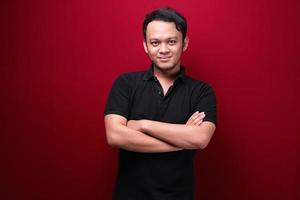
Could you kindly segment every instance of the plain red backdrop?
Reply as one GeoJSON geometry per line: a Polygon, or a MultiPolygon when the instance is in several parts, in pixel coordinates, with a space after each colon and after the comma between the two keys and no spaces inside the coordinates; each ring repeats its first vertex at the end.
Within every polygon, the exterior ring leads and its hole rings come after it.
{"type": "Polygon", "coordinates": [[[300,50],[299,31],[300,5],[298,0],[263,0],[165,1],[161,0],[111,1],[82,0],[72,1],[16,1],[1,1],[1,116],[1,199],[73,199],[110,199],[116,174],[117,158],[117,150],[110,148],[106,143],[103,120],[103,112],[108,92],[115,78],[121,73],[146,69],[149,65],[149,61],[142,47],[142,36],[141,27],[145,13],[155,8],[168,5],[177,9],[188,18],[190,45],[182,60],[190,76],[210,83],[216,91],[218,103],[218,128],[209,146],[203,151],[199,151],[195,162],[196,166],[197,199],[217,200],[222,199],[272,199],[293,200],[300,199],[299,190],[299,101],[299,56],[300,50]]]}

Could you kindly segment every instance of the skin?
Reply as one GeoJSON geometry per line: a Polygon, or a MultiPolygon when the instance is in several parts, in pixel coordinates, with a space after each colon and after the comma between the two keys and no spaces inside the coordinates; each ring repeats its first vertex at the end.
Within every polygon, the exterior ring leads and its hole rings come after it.
{"type": "Polygon", "coordinates": [[[145,133],[180,148],[185,149],[204,149],[208,144],[215,130],[215,125],[210,122],[203,122],[197,126],[188,126],[180,124],[174,124],[148,120],[130,120],[127,125],[127,126],[131,128],[145,133]]]}
{"type": "MultiPolygon", "coordinates": [[[[110,114],[105,116],[105,121],[106,133],[108,144],[114,147],[122,148],[127,150],[139,152],[165,152],[176,151],[184,149],[204,149],[208,144],[215,130],[215,125],[210,122],[203,122],[203,118],[205,117],[205,113],[197,111],[191,116],[185,124],[174,124],[142,119],[144,120],[128,120],[120,115],[110,114]]],[[[174,82],[180,69],[181,54],[188,48],[188,39],[187,37],[183,40],[181,32],[176,29],[175,23],[169,22],[158,21],[154,20],[148,24],[146,32],[146,38],[143,43],[144,49],[150,59],[154,64],[154,74],[159,81],[165,93],[174,82]]]]}
{"type": "Polygon", "coordinates": [[[154,64],[154,74],[160,82],[163,88],[165,94],[167,90],[173,83],[176,78],[176,76],[180,69],[180,61],[182,53],[187,49],[189,40],[187,36],[183,41],[181,32],[176,29],[176,24],[171,22],[157,21],[153,21],[148,24],[146,34],[146,38],[143,43],[144,49],[148,55],[150,59],[154,64]]]}
{"type": "Polygon", "coordinates": [[[169,78],[175,78],[175,74],[180,70],[180,59],[183,52],[187,49],[188,45],[188,38],[186,37],[183,42],[181,31],[180,33],[176,28],[175,23],[160,21],[153,21],[148,24],[146,34],[146,38],[143,43],[145,52],[146,52],[151,60],[155,65],[155,73],[157,73],[169,76],[169,78]]]}
{"type": "MultiPolygon", "coordinates": [[[[140,125],[142,121],[134,120],[127,121],[127,119],[122,116],[114,114],[110,114],[105,116],[105,124],[107,141],[110,146],[125,149],[130,151],[139,152],[149,153],[168,152],[176,151],[184,149],[182,147],[178,147],[165,141],[152,137],[138,130],[140,125]]],[[[195,112],[189,119],[186,123],[186,126],[198,126],[202,123],[205,113],[195,112]]]]}

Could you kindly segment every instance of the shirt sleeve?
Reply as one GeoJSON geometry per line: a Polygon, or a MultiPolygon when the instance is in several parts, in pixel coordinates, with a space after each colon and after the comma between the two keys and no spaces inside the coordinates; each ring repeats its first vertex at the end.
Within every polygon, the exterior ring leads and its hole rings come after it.
{"type": "Polygon", "coordinates": [[[197,111],[201,112],[205,112],[205,119],[204,117],[203,121],[209,121],[217,125],[216,103],[216,97],[212,87],[207,84],[203,84],[205,85],[199,86],[196,90],[196,97],[194,102],[193,103],[193,113],[197,111]]]}
{"type": "Polygon", "coordinates": [[[122,116],[128,119],[129,113],[130,98],[131,88],[129,84],[129,82],[124,75],[120,75],[115,81],[112,87],[108,97],[104,113],[104,115],[113,114],[117,114],[122,116]]]}

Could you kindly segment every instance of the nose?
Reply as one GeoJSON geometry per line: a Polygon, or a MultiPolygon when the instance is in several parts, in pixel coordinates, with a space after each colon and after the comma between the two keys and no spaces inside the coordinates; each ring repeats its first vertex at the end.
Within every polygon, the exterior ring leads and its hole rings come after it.
{"type": "Polygon", "coordinates": [[[167,44],[162,43],[159,50],[159,53],[164,54],[169,53],[169,49],[167,44]]]}

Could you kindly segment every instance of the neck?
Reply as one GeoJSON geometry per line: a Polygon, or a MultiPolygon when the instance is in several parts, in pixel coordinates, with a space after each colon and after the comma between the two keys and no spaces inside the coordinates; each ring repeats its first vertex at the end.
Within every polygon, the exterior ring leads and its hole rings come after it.
{"type": "Polygon", "coordinates": [[[162,70],[157,67],[154,64],[153,71],[154,75],[160,80],[163,80],[167,82],[174,82],[174,81],[177,77],[180,70],[180,64],[177,65],[177,66],[169,70],[162,70]]]}

